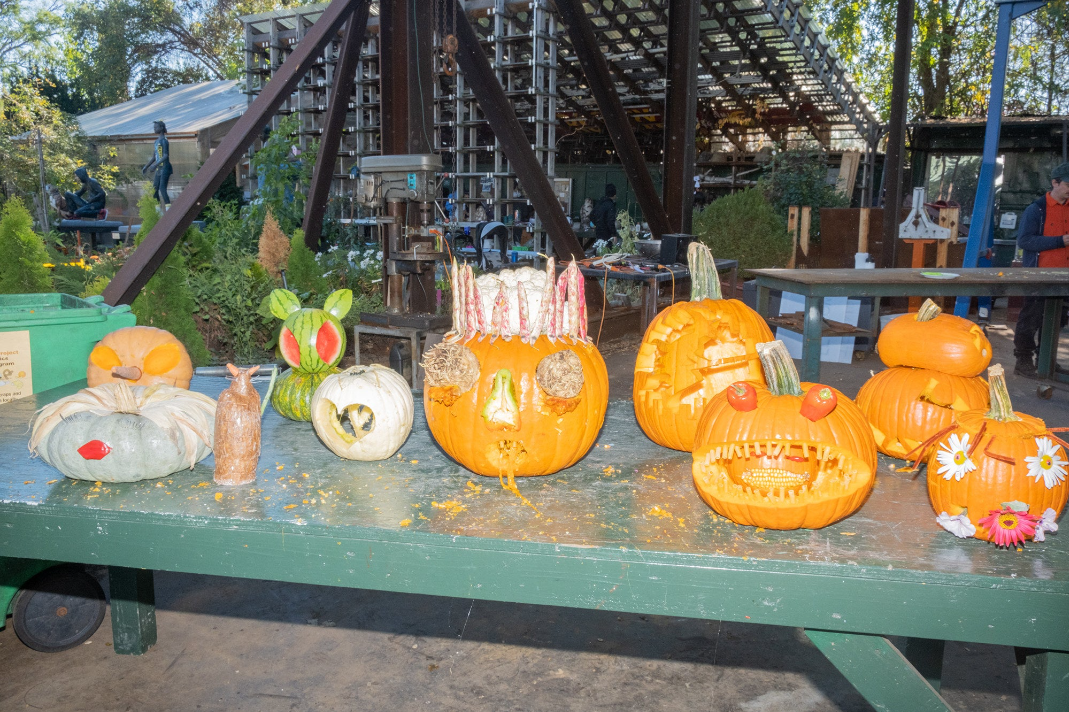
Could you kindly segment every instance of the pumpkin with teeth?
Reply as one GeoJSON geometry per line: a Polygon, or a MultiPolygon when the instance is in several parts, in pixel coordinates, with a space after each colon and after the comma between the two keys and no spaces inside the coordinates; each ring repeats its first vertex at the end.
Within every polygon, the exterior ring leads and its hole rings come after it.
{"type": "Polygon", "coordinates": [[[799,383],[797,371],[782,341],[757,345],[768,386],[756,385],[756,407],[735,408],[725,392],[714,397],[706,407],[698,427],[693,458],[693,476],[699,495],[718,513],[740,524],[776,529],[821,528],[842,519],[860,508],[871,491],[875,482],[876,450],[867,420],[854,403],[835,389],[818,384],[799,383]]]}
{"type": "Polygon", "coordinates": [[[1039,516],[1052,508],[1055,520],[1069,498],[1069,485],[1065,444],[1038,418],[1013,411],[1002,366],[997,364],[988,369],[991,410],[972,410],[958,414],[953,425],[934,436],[923,445],[927,456],[927,480],[929,497],[934,511],[952,518],[967,518],[966,522],[975,527],[974,537],[987,540],[994,535],[981,523],[990,514],[1007,506],[1039,516]]]}
{"type": "Polygon", "coordinates": [[[460,464],[478,474],[498,477],[512,489],[515,477],[552,474],[575,463],[590,449],[604,421],[608,392],[607,370],[601,355],[588,337],[583,280],[574,262],[555,280],[554,260],[550,257],[545,273],[527,267],[474,277],[471,267],[452,265],[453,303],[453,328],[444,341],[427,352],[422,363],[425,373],[424,404],[430,430],[441,447],[460,464]]]}
{"type": "Polygon", "coordinates": [[[719,279],[709,248],[699,243],[691,243],[688,252],[692,289],[690,301],[677,303],[661,312],[651,321],[640,345],[635,368],[633,399],[637,421],[650,439],[663,446],[684,451],[692,451],[698,422],[706,402],[736,381],[761,381],[761,370],[755,348],[757,343],[772,341],[773,335],[761,317],[741,301],[722,298],[719,279]]]}
{"type": "Polygon", "coordinates": [[[980,375],[991,361],[992,347],[982,329],[975,323],[954,315],[942,314],[940,308],[928,298],[916,314],[904,314],[892,320],[882,329],[877,344],[878,353],[884,364],[890,367],[901,366],[934,369],[954,376],[973,377],[980,375]]]}
{"type": "Polygon", "coordinates": [[[145,386],[158,383],[188,389],[193,371],[192,362],[184,346],[169,331],[149,326],[133,326],[116,330],[106,335],[92,350],[89,357],[86,375],[88,387],[121,381],[131,385],[145,386]]]}

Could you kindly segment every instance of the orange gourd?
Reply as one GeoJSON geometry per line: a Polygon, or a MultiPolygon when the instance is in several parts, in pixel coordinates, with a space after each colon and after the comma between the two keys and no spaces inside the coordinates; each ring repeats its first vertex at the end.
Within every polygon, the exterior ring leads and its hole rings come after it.
{"type": "Polygon", "coordinates": [[[90,388],[106,383],[123,382],[128,384],[145,386],[159,383],[188,389],[193,371],[191,360],[184,346],[170,332],[150,326],[134,326],[119,329],[108,334],[94,347],[89,357],[86,377],[90,388]]]}
{"type": "Polygon", "coordinates": [[[552,258],[545,273],[528,268],[481,276],[477,284],[470,267],[451,266],[454,287],[453,329],[443,342],[428,351],[422,364],[425,370],[424,407],[432,434],[441,447],[460,464],[477,474],[500,477],[509,489],[515,489],[514,477],[551,474],[576,463],[589,450],[603,423],[608,399],[608,376],[603,359],[586,334],[586,314],[582,279],[574,262],[555,282],[552,258]]]}
{"type": "Polygon", "coordinates": [[[996,364],[989,369],[991,410],[971,410],[957,415],[955,424],[933,438],[928,459],[927,481],[930,500],[941,524],[958,535],[968,534],[977,538],[1000,540],[999,533],[980,523],[996,511],[1013,510],[1014,514],[995,527],[1004,527],[1025,512],[1038,521],[1049,509],[1054,511],[1046,517],[1052,522],[1064,507],[1069,497],[1066,450],[1061,440],[1050,431],[1041,419],[1013,411],[1002,366],[996,364]],[[948,526],[949,519],[956,519],[952,526],[948,526]]]}
{"type": "Polygon", "coordinates": [[[877,373],[863,385],[855,401],[870,423],[878,451],[892,457],[905,459],[927,439],[952,424],[955,413],[988,407],[988,384],[983,378],[955,376],[932,370],[897,367],[877,373]]]}
{"type": "Polygon", "coordinates": [[[890,367],[902,366],[932,369],[955,376],[972,377],[980,375],[989,364],[992,356],[991,344],[981,328],[973,322],[953,315],[943,314],[938,306],[929,298],[916,314],[905,314],[894,319],[882,330],[876,347],[883,363],[890,367]]]}
{"type": "Polygon", "coordinates": [[[637,421],[649,438],[662,446],[685,451],[692,451],[698,423],[707,402],[735,381],[761,381],[761,371],[755,344],[771,341],[774,337],[761,316],[740,301],[722,298],[714,261],[707,247],[693,242],[687,250],[692,286],[691,301],[677,303],[661,312],[650,323],[639,347],[634,374],[633,398],[637,421]]]}
{"type": "Polygon", "coordinates": [[[876,449],[867,421],[855,404],[838,390],[818,384],[800,383],[795,366],[781,341],[757,346],[767,385],[755,385],[757,405],[740,410],[730,402],[726,392],[716,396],[709,402],[698,425],[692,470],[697,492],[716,512],[740,524],[776,529],[819,528],[833,523],[856,511],[869,495],[875,483],[876,449]]]}

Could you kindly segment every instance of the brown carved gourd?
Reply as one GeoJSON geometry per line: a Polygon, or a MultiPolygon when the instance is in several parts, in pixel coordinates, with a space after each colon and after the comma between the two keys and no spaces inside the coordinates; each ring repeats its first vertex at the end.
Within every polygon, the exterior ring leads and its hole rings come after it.
{"type": "Polygon", "coordinates": [[[214,443],[215,465],[214,482],[223,485],[243,485],[255,481],[261,445],[260,397],[250,380],[260,367],[256,366],[244,370],[236,368],[233,364],[226,364],[234,379],[231,384],[219,397],[216,413],[214,443]]]}

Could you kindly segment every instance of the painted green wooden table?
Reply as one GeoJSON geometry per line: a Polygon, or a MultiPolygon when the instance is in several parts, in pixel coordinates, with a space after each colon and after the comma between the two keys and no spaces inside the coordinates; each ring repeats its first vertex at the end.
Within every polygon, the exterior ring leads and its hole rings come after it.
{"type": "MultiPolygon", "coordinates": [[[[0,555],[108,565],[110,569],[114,647],[121,653],[143,653],[156,639],[151,571],[163,570],[506,601],[803,627],[813,641],[878,710],[946,710],[938,692],[943,640],[1012,645],[1030,649],[1025,668],[1026,710],[1066,710],[1069,691],[1069,531],[1014,552],[975,540],[959,541],[936,526],[923,481],[892,470],[884,460],[874,495],[854,517],[819,531],[777,532],[738,526],[714,514],[696,496],[690,478],[690,456],[652,445],[636,426],[630,401],[613,401],[597,445],[579,465],[554,476],[519,481],[530,506],[500,487],[497,480],[469,474],[434,445],[419,407],[413,433],[397,457],[377,464],[340,461],[321,445],[308,424],[285,421],[268,409],[259,477],[255,485],[224,489],[213,484],[211,460],[169,478],[132,484],[104,485],[68,480],[26,452],[27,423],[40,405],[75,389],[68,387],[0,406],[0,555]],[[907,636],[902,653],[884,636],[907,636]]],[[[221,379],[197,378],[193,386],[215,397],[224,385],[221,379]]]]}

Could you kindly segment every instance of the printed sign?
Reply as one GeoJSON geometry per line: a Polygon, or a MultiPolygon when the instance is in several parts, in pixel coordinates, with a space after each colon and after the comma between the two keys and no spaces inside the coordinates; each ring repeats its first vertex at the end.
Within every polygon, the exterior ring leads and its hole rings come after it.
{"type": "Polygon", "coordinates": [[[0,404],[33,394],[30,342],[29,331],[17,331],[0,333],[0,404]]]}
{"type": "Polygon", "coordinates": [[[1000,220],[999,227],[1005,229],[1015,229],[1017,222],[1017,213],[1003,213],[1000,220]]]}

